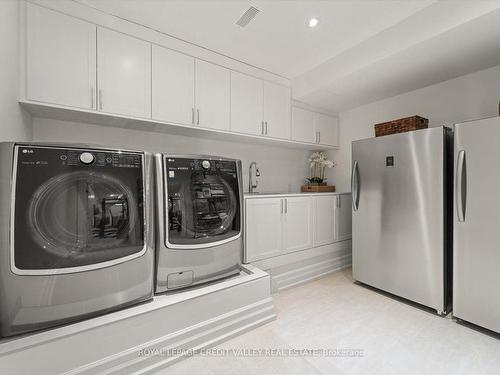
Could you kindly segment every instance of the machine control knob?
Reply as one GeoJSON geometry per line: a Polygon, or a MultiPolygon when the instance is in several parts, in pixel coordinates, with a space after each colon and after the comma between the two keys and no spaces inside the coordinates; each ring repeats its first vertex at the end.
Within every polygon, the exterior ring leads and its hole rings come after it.
{"type": "Polygon", "coordinates": [[[209,161],[208,160],[204,160],[202,163],[202,167],[205,169],[209,169],[211,165],[209,161]]]}
{"type": "Polygon", "coordinates": [[[81,163],[88,165],[93,163],[95,159],[94,155],[91,153],[87,152],[83,152],[80,156],[79,158],[81,163]]]}

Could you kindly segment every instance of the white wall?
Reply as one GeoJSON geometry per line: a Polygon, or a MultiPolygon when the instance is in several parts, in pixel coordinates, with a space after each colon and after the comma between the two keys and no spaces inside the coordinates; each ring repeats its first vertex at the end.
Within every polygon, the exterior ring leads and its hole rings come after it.
{"type": "Polygon", "coordinates": [[[19,35],[18,31],[19,13],[18,4],[17,0],[0,0],[0,141],[21,140],[30,140],[32,136],[32,128],[31,119],[29,115],[21,109],[18,103],[18,71],[20,64],[18,49],[19,42],[18,39],[19,35]]]}
{"type": "Polygon", "coordinates": [[[146,132],[113,127],[109,127],[39,118],[33,118],[34,140],[39,141],[47,141],[97,144],[122,148],[131,148],[154,152],[161,152],[191,154],[206,154],[241,159],[243,168],[244,192],[248,190],[248,166],[251,161],[256,161],[261,174],[258,191],[262,192],[285,191],[297,192],[309,172],[306,161],[309,151],[242,143],[221,141],[209,139],[170,135],[162,133],[146,132]]]}
{"type": "Polygon", "coordinates": [[[488,117],[498,116],[498,102],[500,98],[500,66],[498,66],[407,93],[359,107],[339,114],[340,128],[340,150],[330,152],[330,156],[336,161],[337,165],[328,175],[329,182],[336,184],[339,190],[346,191],[350,190],[351,142],[355,140],[372,137],[374,136],[374,124],[394,119],[415,115],[419,115],[430,120],[430,126],[451,125],[464,121],[488,117]]]}

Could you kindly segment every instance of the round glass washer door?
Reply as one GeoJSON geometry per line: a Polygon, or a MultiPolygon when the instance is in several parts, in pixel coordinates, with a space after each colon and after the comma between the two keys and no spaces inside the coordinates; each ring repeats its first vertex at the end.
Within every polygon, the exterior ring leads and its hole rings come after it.
{"type": "Polygon", "coordinates": [[[226,242],[237,238],[241,235],[239,183],[237,163],[231,160],[216,160],[177,158],[166,158],[166,180],[168,207],[167,234],[166,243],[167,247],[188,249],[214,246],[218,243],[226,242]]]}
{"type": "Polygon", "coordinates": [[[54,260],[53,268],[59,268],[63,262],[65,268],[99,263],[127,256],[137,251],[137,244],[142,243],[141,228],[136,228],[138,221],[138,203],[132,191],[118,179],[106,174],[92,171],[78,171],[58,175],[48,180],[36,190],[28,206],[27,223],[34,241],[54,260]]]}
{"type": "Polygon", "coordinates": [[[181,224],[181,231],[186,237],[195,239],[200,238],[208,238],[223,235],[229,232],[232,228],[235,215],[237,214],[238,204],[236,196],[230,185],[222,178],[216,175],[210,175],[196,174],[189,183],[184,183],[181,189],[182,193],[185,198],[183,203],[184,207],[185,216],[184,220],[181,224]]]}

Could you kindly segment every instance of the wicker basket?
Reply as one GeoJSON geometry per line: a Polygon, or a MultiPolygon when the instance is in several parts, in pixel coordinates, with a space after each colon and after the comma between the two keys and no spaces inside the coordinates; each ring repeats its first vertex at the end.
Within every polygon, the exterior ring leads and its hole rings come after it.
{"type": "Polygon", "coordinates": [[[417,116],[408,117],[383,123],[375,124],[375,133],[376,137],[399,133],[428,128],[429,120],[425,118],[417,116]]]}

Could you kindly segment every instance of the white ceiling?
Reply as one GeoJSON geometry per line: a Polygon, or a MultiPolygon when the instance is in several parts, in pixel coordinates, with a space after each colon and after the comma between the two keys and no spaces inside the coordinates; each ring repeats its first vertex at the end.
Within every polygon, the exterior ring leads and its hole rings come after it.
{"type": "Polygon", "coordinates": [[[301,75],[293,79],[292,86],[295,99],[335,112],[339,112],[441,82],[500,64],[500,1],[440,1],[407,18],[405,22],[387,29],[301,75]]]}
{"type": "Polygon", "coordinates": [[[292,78],[314,67],[402,20],[434,2],[430,0],[399,1],[395,0],[329,0],[317,1],[313,0],[299,1],[184,0],[80,0],[98,9],[144,25],[170,35],[207,48],[288,78],[292,78]],[[246,28],[240,28],[234,24],[250,5],[262,11],[246,28]],[[321,19],[319,25],[312,30],[306,23],[311,16],[321,19]]]}

